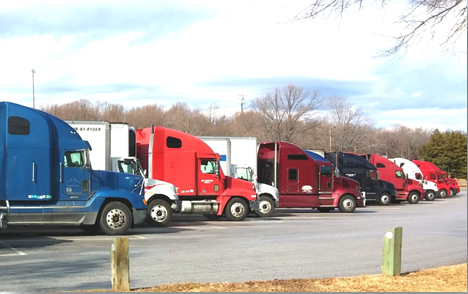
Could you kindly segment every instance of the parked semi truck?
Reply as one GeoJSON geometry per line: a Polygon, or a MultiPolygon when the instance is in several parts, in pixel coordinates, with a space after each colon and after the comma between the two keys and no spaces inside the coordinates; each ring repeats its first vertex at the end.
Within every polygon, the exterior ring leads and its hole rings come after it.
{"type": "Polygon", "coordinates": [[[238,221],[243,220],[251,210],[258,210],[258,202],[255,185],[250,182],[226,176],[220,166],[221,156],[210,148],[207,144],[197,137],[178,131],[163,127],[153,127],[137,130],[137,142],[138,150],[137,155],[141,161],[142,167],[148,171],[152,178],[156,178],[175,184],[180,201],[181,199],[179,213],[202,213],[208,220],[216,220],[225,215],[229,220],[238,221]]]}
{"type": "Polygon", "coordinates": [[[412,160],[420,169],[423,174],[424,178],[429,181],[434,182],[437,186],[439,188],[438,197],[443,198],[453,196],[455,193],[455,191],[459,192],[459,187],[457,191],[457,189],[454,185],[449,183],[450,182],[445,181],[444,177],[442,173],[438,167],[432,163],[426,161],[416,160],[412,160]]]}
{"type": "MultiPolygon", "coordinates": [[[[93,164],[93,168],[103,170],[136,174],[146,176],[140,165],[137,155],[136,130],[127,123],[119,122],[95,121],[66,121],[70,126],[74,128],[83,139],[89,142],[91,146],[90,157],[93,164]]],[[[174,185],[157,179],[145,177],[145,199],[147,203],[147,223],[152,226],[165,226],[172,220],[173,212],[178,210],[179,199],[174,185]]]]}
{"type": "Polygon", "coordinates": [[[425,179],[424,180],[423,174],[417,165],[413,162],[407,159],[401,158],[390,158],[389,160],[393,161],[397,165],[402,168],[407,178],[420,182],[423,186],[425,193],[424,197],[426,201],[432,201],[435,199],[438,192],[438,188],[436,184],[425,179]]]}
{"type": "Polygon", "coordinates": [[[0,203],[5,203],[0,210],[9,211],[8,223],[12,225],[59,225],[80,226],[86,231],[96,232],[100,230],[109,235],[125,234],[131,226],[142,224],[145,220],[146,206],[144,198],[143,176],[92,169],[89,153],[90,147],[70,125],[50,114],[9,102],[0,102],[0,118],[4,123],[4,127],[0,129],[0,182],[3,183],[0,188],[0,203]]]}
{"type": "Polygon", "coordinates": [[[395,186],[390,182],[379,179],[376,167],[365,159],[353,153],[333,152],[329,152],[325,154],[325,158],[331,162],[339,171],[341,175],[357,180],[360,185],[360,189],[361,193],[365,194],[366,201],[374,201],[382,205],[388,205],[396,200],[396,193],[395,186]]]}
{"type": "Polygon", "coordinates": [[[396,192],[395,199],[396,202],[407,201],[411,204],[417,204],[420,200],[424,199],[425,192],[421,183],[415,180],[407,178],[402,168],[392,161],[382,156],[375,154],[364,154],[359,155],[367,160],[376,167],[379,174],[379,179],[385,180],[392,183],[395,187],[396,192]]]}
{"type": "Polygon", "coordinates": [[[262,183],[270,184],[277,187],[279,192],[279,208],[316,208],[321,212],[328,212],[337,208],[342,212],[350,213],[355,211],[356,207],[361,207],[365,206],[365,199],[359,190],[359,183],[351,179],[335,175],[332,164],[328,161],[316,161],[304,151],[295,145],[285,142],[270,142],[260,144],[258,152],[258,181],[262,183]]]}
{"type": "Polygon", "coordinates": [[[255,184],[256,188],[256,192],[259,200],[259,209],[253,212],[261,217],[267,217],[272,215],[278,205],[278,189],[270,185],[257,182],[257,153],[258,145],[256,137],[231,137],[209,136],[200,136],[199,138],[209,146],[215,152],[220,154],[221,158],[221,167],[225,175],[249,181],[255,184]]]}

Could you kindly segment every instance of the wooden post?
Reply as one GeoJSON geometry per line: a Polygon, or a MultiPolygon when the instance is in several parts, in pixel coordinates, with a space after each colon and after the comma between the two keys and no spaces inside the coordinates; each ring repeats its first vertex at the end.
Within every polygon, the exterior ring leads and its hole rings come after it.
{"type": "Polygon", "coordinates": [[[394,276],[401,275],[401,260],[402,238],[402,227],[395,227],[385,234],[384,239],[383,255],[382,266],[382,275],[394,276]]]}
{"type": "Polygon", "coordinates": [[[111,246],[111,270],[112,290],[116,292],[126,292],[130,291],[129,263],[129,241],[128,237],[120,237],[115,239],[113,244],[111,246]]]}

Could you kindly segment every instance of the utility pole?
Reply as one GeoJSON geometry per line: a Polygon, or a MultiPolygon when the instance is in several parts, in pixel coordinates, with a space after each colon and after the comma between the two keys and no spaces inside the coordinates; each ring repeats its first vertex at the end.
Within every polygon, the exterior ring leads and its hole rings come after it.
{"type": "Polygon", "coordinates": [[[243,112],[243,106],[245,99],[244,100],[244,95],[242,94],[238,95],[242,98],[240,98],[241,110],[241,115],[243,112]]]}
{"type": "Polygon", "coordinates": [[[330,146],[330,152],[332,152],[332,131],[330,128],[329,134],[329,138],[330,144],[329,142],[330,146]]]}
{"type": "Polygon", "coordinates": [[[33,110],[35,107],[35,103],[34,88],[34,73],[36,72],[35,69],[33,69],[31,70],[32,74],[32,81],[33,97],[33,110]]]}

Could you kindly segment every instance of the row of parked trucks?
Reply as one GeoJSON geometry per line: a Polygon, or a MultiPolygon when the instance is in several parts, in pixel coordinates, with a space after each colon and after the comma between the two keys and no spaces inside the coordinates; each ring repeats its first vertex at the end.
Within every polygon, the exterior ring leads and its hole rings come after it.
{"type": "Polygon", "coordinates": [[[203,214],[208,220],[217,220],[223,216],[232,221],[241,221],[251,212],[261,217],[270,216],[276,208],[315,208],[322,213],[337,209],[348,214],[372,201],[383,205],[404,201],[414,204],[423,199],[431,201],[438,197],[452,196],[460,191],[458,186],[433,164],[420,161],[411,161],[400,158],[388,159],[375,154],[357,154],[316,150],[305,150],[286,142],[268,142],[259,144],[254,137],[197,137],[164,127],[150,127],[137,130],[126,123],[98,121],[63,121],[47,113],[8,102],[0,102],[0,117],[6,124],[0,131],[0,198],[0,227],[11,225],[74,225],[90,232],[100,231],[110,235],[123,234],[131,227],[147,223],[152,226],[165,226],[170,222],[174,213],[189,213],[203,214]]]}

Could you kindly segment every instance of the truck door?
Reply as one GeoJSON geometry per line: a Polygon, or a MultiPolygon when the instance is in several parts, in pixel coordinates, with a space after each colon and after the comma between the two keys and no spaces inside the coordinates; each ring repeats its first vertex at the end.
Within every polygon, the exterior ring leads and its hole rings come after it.
{"type": "Polygon", "coordinates": [[[322,194],[330,194],[330,196],[333,192],[333,185],[332,168],[331,166],[321,165],[320,168],[320,180],[319,193],[322,194]]]}
{"type": "Polygon", "coordinates": [[[80,201],[81,200],[86,201],[92,190],[91,183],[91,172],[88,164],[87,152],[81,150],[77,151],[68,151],[64,152],[64,161],[61,167],[63,171],[62,176],[63,185],[62,186],[63,192],[66,196],[66,200],[80,201]]]}
{"type": "Polygon", "coordinates": [[[197,187],[198,191],[198,195],[211,195],[216,196],[221,194],[225,190],[224,183],[222,179],[222,172],[220,168],[217,160],[212,158],[199,158],[198,167],[199,165],[198,176],[198,183],[197,187]]]}

